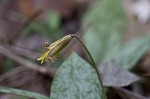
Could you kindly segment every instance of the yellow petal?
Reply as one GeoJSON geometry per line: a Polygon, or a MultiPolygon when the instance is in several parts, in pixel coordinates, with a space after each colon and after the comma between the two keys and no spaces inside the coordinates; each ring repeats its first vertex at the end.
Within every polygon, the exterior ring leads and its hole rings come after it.
{"type": "Polygon", "coordinates": [[[41,61],[41,64],[44,62],[47,56],[50,51],[50,49],[46,50],[44,54],[39,58],[36,60],[41,61]]]}

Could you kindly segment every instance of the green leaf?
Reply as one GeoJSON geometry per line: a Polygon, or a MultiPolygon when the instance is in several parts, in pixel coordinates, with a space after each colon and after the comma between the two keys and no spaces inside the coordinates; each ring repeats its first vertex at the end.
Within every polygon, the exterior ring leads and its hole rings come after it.
{"type": "Polygon", "coordinates": [[[25,91],[17,89],[5,87],[0,86],[0,92],[6,93],[19,95],[29,97],[36,99],[48,99],[50,98],[43,95],[38,94],[33,92],[25,91]]]}
{"type": "Polygon", "coordinates": [[[150,47],[150,36],[148,37],[143,37],[136,39],[130,41],[126,43],[123,43],[122,39],[123,35],[124,32],[123,32],[127,24],[127,19],[124,12],[123,7],[120,0],[114,0],[113,2],[110,0],[103,0],[96,2],[94,5],[88,12],[85,16],[83,20],[83,23],[86,24],[91,24],[91,26],[87,29],[85,28],[86,31],[85,32],[83,38],[85,44],[91,53],[96,63],[109,61],[113,59],[121,66],[122,66],[127,69],[131,69],[137,62],[142,56],[150,47]]]}
{"type": "Polygon", "coordinates": [[[89,24],[89,26],[87,29],[85,26],[85,30],[86,30],[83,37],[83,40],[87,47],[91,53],[93,57],[96,62],[97,63],[102,60],[106,59],[111,56],[114,55],[113,53],[117,52],[120,47],[122,44],[122,39],[123,31],[127,24],[127,19],[124,12],[122,5],[120,0],[114,0],[113,2],[110,0],[100,0],[95,3],[92,8],[88,11],[83,20],[83,24],[89,24]]]}
{"type": "Polygon", "coordinates": [[[58,29],[60,25],[60,16],[58,12],[56,11],[49,11],[47,17],[46,18],[46,22],[48,26],[54,29],[58,29]]]}
{"type": "Polygon", "coordinates": [[[100,86],[97,74],[96,73],[92,66],[80,57],[75,53],[72,53],[70,57],[61,65],[57,72],[52,84],[51,90],[51,94],[50,99],[104,99],[103,96],[100,86]]]}
{"type": "Polygon", "coordinates": [[[61,18],[60,15],[57,11],[53,10],[49,11],[48,12],[46,18],[44,22],[43,27],[44,28],[46,32],[45,31],[46,36],[50,37],[52,41],[56,41],[58,39],[63,36],[63,31],[61,27],[60,26],[61,21],[60,23],[61,19],[60,21],[61,18]]]}
{"type": "Polygon", "coordinates": [[[122,48],[121,50],[120,48],[120,52],[119,50],[114,57],[114,58],[118,64],[122,65],[123,67],[127,69],[131,69],[143,55],[144,53],[150,49],[150,36],[145,36],[147,37],[143,37],[132,40],[126,43],[122,48]]]}

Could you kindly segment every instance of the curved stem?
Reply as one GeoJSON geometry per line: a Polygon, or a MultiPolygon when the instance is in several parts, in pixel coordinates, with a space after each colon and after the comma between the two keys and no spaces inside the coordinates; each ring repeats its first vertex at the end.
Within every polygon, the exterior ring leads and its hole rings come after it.
{"type": "Polygon", "coordinates": [[[76,38],[81,44],[87,53],[91,60],[91,63],[90,63],[96,71],[96,72],[98,76],[99,80],[102,90],[103,96],[104,94],[104,99],[107,99],[106,95],[102,81],[101,76],[95,63],[93,58],[92,57],[90,53],[86,47],[80,39],[79,37],[73,34],[71,36],[76,38]]]}

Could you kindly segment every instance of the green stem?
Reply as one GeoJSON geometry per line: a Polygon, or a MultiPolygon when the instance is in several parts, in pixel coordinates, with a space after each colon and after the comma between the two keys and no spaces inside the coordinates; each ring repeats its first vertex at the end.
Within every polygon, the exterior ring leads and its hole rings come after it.
{"type": "Polygon", "coordinates": [[[79,37],[73,34],[71,36],[76,38],[81,44],[89,56],[91,60],[91,64],[96,71],[96,72],[98,76],[101,87],[100,90],[102,87],[102,92],[104,96],[104,99],[107,99],[106,95],[102,81],[101,76],[95,63],[93,58],[92,57],[90,53],[84,44],[80,39],[79,37]]]}

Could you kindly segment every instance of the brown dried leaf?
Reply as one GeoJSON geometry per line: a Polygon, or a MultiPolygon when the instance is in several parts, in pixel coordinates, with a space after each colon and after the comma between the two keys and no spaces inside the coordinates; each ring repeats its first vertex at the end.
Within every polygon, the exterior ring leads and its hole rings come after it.
{"type": "Polygon", "coordinates": [[[110,87],[122,87],[127,86],[133,83],[134,82],[138,81],[140,78],[129,71],[128,71],[124,69],[113,61],[109,61],[111,62],[107,62],[99,65],[99,69],[102,74],[102,78],[103,82],[104,85],[110,87]]]}

